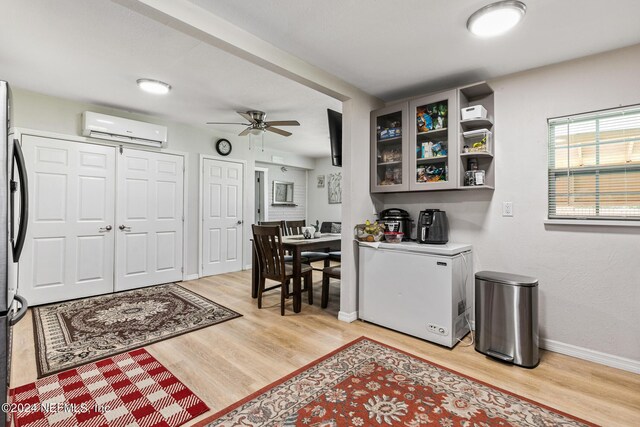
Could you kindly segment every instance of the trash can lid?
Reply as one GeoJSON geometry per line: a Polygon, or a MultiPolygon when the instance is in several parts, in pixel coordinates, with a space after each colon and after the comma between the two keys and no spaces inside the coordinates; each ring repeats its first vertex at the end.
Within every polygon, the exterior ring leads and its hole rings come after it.
{"type": "Polygon", "coordinates": [[[532,287],[538,285],[538,280],[533,277],[514,274],[501,272],[489,271],[480,271],[475,274],[476,279],[494,282],[502,284],[517,286],[521,286],[532,287]]]}

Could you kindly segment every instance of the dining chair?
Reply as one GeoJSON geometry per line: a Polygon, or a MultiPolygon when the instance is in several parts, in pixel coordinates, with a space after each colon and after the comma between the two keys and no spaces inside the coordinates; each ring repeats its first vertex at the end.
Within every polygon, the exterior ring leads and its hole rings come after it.
{"type": "MultiPolygon", "coordinates": [[[[286,230],[286,224],[284,220],[279,220],[281,221],[259,221],[258,224],[261,225],[268,225],[272,226],[276,225],[281,227],[282,233],[283,236],[287,235],[286,230]]],[[[285,262],[292,262],[293,260],[293,256],[291,255],[286,251],[285,252],[285,262]]],[[[301,262],[304,263],[308,263],[309,259],[303,256],[301,256],[301,262]]]]}
{"type": "MultiPolygon", "coordinates": [[[[329,254],[325,252],[311,251],[306,251],[301,253],[301,257],[306,258],[309,263],[319,261],[324,261],[324,267],[328,267],[330,265],[329,254]]],[[[287,235],[302,235],[302,228],[306,226],[306,220],[301,220],[285,221],[285,227],[287,231],[287,235]]]]}
{"type": "Polygon", "coordinates": [[[281,227],[283,231],[283,235],[287,234],[284,231],[286,226],[284,220],[279,220],[281,221],[260,221],[259,220],[258,225],[265,225],[272,226],[277,225],[281,227]]]}
{"type": "Polygon", "coordinates": [[[321,299],[321,308],[325,308],[328,306],[329,296],[329,286],[331,278],[341,279],[341,265],[326,267],[323,270],[322,288],[321,299]]]}
{"type": "Polygon", "coordinates": [[[302,219],[304,220],[296,220],[288,221],[290,220],[285,221],[285,225],[286,235],[302,235],[302,228],[306,226],[306,220],[302,219]]]}
{"type": "MultiPolygon", "coordinates": [[[[258,287],[258,308],[262,308],[262,296],[264,292],[274,289],[280,288],[281,292],[281,315],[285,314],[285,299],[292,295],[288,288],[288,283],[293,277],[293,266],[285,262],[285,257],[282,242],[282,232],[279,225],[258,225],[252,224],[254,248],[256,252],[258,265],[260,270],[260,275],[258,287]],[[265,289],[266,279],[277,281],[280,283],[265,289]]],[[[312,267],[306,264],[301,264],[301,274],[304,280],[304,285],[302,292],[307,292],[309,304],[313,305],[312,272],[312,267]]]]}

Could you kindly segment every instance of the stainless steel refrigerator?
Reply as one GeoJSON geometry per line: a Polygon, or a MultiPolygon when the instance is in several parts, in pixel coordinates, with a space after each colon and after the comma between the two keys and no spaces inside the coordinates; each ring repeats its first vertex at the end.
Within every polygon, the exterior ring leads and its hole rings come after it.
{"type": "MultiPolygon", "coordinates": [[[[12,124],[11,94],[8,82],[0,81],[0,121],[2,128],[0,132],[0,261],[0,310],[0,365],[1,399],[0,404],[8,402],[11,361],[12,328],[26,313],[28,306],[24,298],[16,294],[17,286],[17,266],[25,240],[28,214],[28,200],[26,168],[19,142],[10,132],[12,124]]],[[[10,415],[0,410],[0,426],[10,425],[10,415]]]]}

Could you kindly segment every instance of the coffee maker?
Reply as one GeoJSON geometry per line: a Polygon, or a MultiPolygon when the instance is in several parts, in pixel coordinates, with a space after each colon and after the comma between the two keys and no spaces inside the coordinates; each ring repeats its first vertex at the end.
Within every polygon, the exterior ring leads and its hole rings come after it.
{"type": "Polygon", "coordinates": [[[425,244],[445,244],[448,242],[449,228],[448,220],[445,212],[437,209],[427,209],[420,212],[417,227],[417,242],[425,244]]]}

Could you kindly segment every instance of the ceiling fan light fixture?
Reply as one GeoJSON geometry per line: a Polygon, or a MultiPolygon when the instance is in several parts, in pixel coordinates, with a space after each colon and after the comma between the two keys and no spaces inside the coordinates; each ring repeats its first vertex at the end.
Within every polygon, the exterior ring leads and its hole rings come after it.
{"type": "Polygon", "coordinates": [[[522,19],[526,12],[526,6],[523,2],[515,0],[506,0],[487,5],[473,13],[469,18],[467,22],[467,29],[473,34],[479,37],[486,38],[497,36],[505,33],[517,25],[522,19]]]}
{"type": "Polygon", "coordinates": [[[168,94],[171,89],[171,85],[161,81],[150,79],[138,79],[137,84],[139,88],[146,92],[154,94],[159,94],[161,95],[168,94]]]}
{"type": "Polygon", "coordinates": [[[252,134],[255,135],[259,135],[263,133],[264,131],[264,129],[259,128],[255,127],[250,130],[251,135],[252,134]]]}

